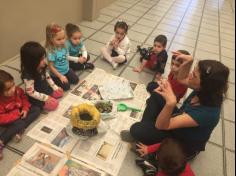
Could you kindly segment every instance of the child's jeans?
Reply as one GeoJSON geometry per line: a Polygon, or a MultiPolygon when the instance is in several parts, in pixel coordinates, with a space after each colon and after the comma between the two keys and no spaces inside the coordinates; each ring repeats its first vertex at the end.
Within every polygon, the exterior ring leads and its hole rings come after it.
{"type": "Polygon", "coordinates": [[[34,106],[32,107],[31,107],[28,113],[26,118],[24,119],[19,119],[9,124],[0,126],[2,128],[0,136],[0,140],[5,144],[7,144],[11,139],[12,138],[17,134],[22,132],[26,128],[40,115],[40,111],[41,112],[39,107],[34,106]]]}
{"type": "Polygon", "coordinates": [[[74,72],[74,71],[71,70],[73,69],[69,69],[68,73],[65,74],[64,77],[65,75],[68,80],[68,83],[62,83],[60,79],[57,77],[53,75],[51,76],[55,84],[60,87],[65,91],[69,90],[70,88],[70,84],[77,84],[79,82],[79,78],[78,77],[74,72]]]}

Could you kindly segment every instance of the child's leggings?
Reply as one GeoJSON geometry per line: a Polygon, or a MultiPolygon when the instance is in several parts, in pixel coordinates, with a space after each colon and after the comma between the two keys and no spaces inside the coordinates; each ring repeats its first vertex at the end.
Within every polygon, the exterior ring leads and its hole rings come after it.
{"type": "Polygon", "coordinates": [[[0,126],[1,128],[0,140],[5,144],[7,144],[15,135],[24,131],[24,129],[28,127],[40,114],[40,112],[41,112],[39,107],[34,106],[32,107],[31,107],[28,113],[26,118],[24,119],[19,119],[9,124],[0,126]]]}

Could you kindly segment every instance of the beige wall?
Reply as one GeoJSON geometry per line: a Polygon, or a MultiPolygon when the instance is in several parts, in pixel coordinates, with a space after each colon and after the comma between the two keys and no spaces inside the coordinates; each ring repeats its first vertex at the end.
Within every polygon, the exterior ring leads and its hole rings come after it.
{"type": "Polygon", "coordinates": [[[116,0],[84,0],[83,3],[84,3],[84,7],[87,7],[84,9],[90,9],[89,11],[85,10],[84,13],[84,19],[92,21],[90,20],[92,20],[96,19],[99,15],[99,13],[100,9],[101,9],[107,6],[116,0]]]}
{"type": "Polygon", "coordinates": [[[0,63],[18,54],[21,45],[25,42],[30,40],[41,41],[45,40],[45,28],[48,23],[55,22],[61,25],[63,25],[68,22],[77,23],[83,19],[89,19],[87,20],[95,19],[98,15],[100,9],[106,6],[116,0],[71,0],[67,1],[63,0],[44,0],[40,1],[36,0],[22,0],[16,1],[12,0],[6,1],[1,0],[0,5],[0,63]]]}

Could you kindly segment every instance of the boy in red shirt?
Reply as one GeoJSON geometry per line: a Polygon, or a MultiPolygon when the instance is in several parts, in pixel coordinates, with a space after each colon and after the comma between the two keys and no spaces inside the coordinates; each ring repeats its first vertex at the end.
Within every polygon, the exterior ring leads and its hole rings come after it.
{"type": "Polygon", "coordinates": [[[161,76],[164,72],[165,67],[168,57],[168,55],[166,49],[167,41],[167,37],[164,35],[158,35],[154,40],[154,42],[153,47],[147,49],[143,48],[140,48],[140,46],[138,46],[138,51],[140,52],[141,58],[140,57],[141,64],[137,67],[132,70],[139,73],[145,68],[145,67],[156,72],[156,77],[158,78],[162,77],[161,76]]]}
{"type": "Polygon", "coordinates": [[[155,154],[151,156],[153,158],[150,162],[149,159],[146,160],[142,158],[136,160],[136,164],[142,168],[144,172],[145,176],[194,176],[194,174],[186,160],[186,158],[182,149],[179,143],[175,140],[170,138],[166,138],[160,143],[149,146],[148,146],[141,144],[137,144],[138,149],[136,151],[140,153],[141,157],[147,156],[151,154],[155,154]]]}
{"type": "Polygon", "coordinates": [[[14,80],[12,76],[8,73],[3,70],[0,70],[0,127],[3,129],[0,135],[0,161],[3,157],[3,149],[7,142],[9,142],[12,137],[16,136],[16,139],[18,143],[21,139],[21,135],[26,127],[34,120],[38,117],[40,113],[40,109],[36,107],[31,107],[30,103],[29,103],[27,98],[24,93],[24,91],[20,88],[15,86],[14,80]]]}
{"type": "MultiPolygon", "coordinates": [[[[176,59],[178,58],[178,55],[184,54],[189,56],[190,57],[191,57],[188,51],[182,50],[178,50],[177,52],[173,52],[173,54],[171,64],[171,68],[170,72],[168,76],[168,81],[169,81],[174,92],[176,96],[178,102],[184,96],[187,91],[187,86],[186,86],[182,84],[178,80],[178,75],[180,70],[186,72],[185,76],[186,75],[187,76],[190,70],[192,63],[193,59],[191,59],[191,63],[189,65],[185,65],[188,67],[186,68],[182,68],[180,69],[181,61],[181,60],[176,59]]],[[[150,93],[152,93],[154,89],[156,89],[158,86],[158,80],[156,79],[155,81],[151,82],[147,85],[147,91],[150,93]]],[[[181,77],[180,81],[182,79],[181,77]]]]}

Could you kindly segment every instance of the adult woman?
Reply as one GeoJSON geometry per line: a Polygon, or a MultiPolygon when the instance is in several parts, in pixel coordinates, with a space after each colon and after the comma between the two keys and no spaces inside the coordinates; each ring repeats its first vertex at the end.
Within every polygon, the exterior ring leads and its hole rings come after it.
{"type": "MultiPolygon", "coordinates": [[[[185,80],[181,80],[181,82],[194,90],[185,101],[180,109],[176,108],[177,101],[169,83],[167,81],[163,80],[159,82],[159,86],[151,95],[147,102],[147,106],[144,112],[143,118],[141,122],[136,123],[131,127],[130,132],[131,136],[137,141],[141,142],[148,145],[161,142],[165,137],[172,137],[179,140],[182,143],[187,156],[194,156],[197,152],[205,150],[205,146],[214,128],[218,123],[220,116],[221,106],[228,87],[227,85],[229,73],[229,69],[220,62],[212,60],[203,60],[198,63],[194,70],[185,80]]],[[[190,61],[191,57],[184,55],[178,55],[177,58],[182,60],[184,65],[190,61]]]]}

